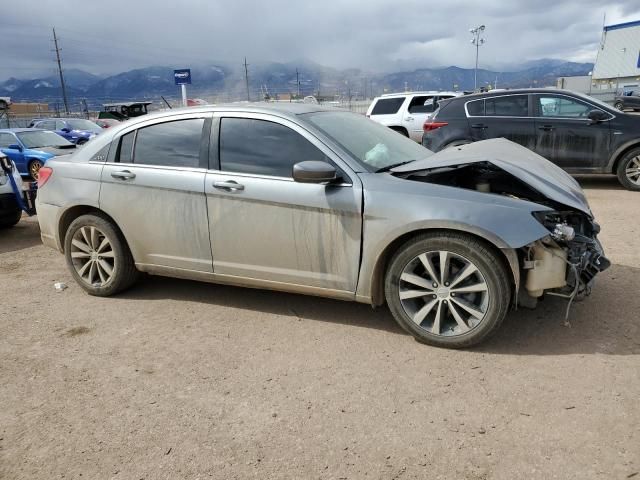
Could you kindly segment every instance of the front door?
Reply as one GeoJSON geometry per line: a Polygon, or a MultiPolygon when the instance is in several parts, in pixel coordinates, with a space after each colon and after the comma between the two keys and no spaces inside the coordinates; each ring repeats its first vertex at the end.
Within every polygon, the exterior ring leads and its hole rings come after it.
{"type": "Polygon", "coordinates": [[[598,108],[584,101],[569,96],[557,94],[539,94],[534,96],[535,100],[535,120],[537,137],[535,151],[552,162],[565,169],[589,171],[595,167],[606,163],[610,156],[610,121],[594,123],[587,118],[589,112],[598,108]]]}
{"type": "Polygon", "coordinates": [[[472,101],[467,104],[467,113],[472,139],[476,141],[495,138],[504,138],[519,144],[530,149],[534,148],[536,139],[534,121],[530,114],[529,101],[529,94],[518,94],[493,97],[472,101]]]}
{"type": "Polygon", "coordinates": [[[358,176],[344,173],[347,169],[318,139],[288,120],[266,115],[228,113],[222,117],[214,131],[219,133],[219,158],[212,160],[212,169],[208,172],[205,184],[210,225],[214,273],[224,275],[350,292],[355,292],[360,258],[362,191],[358,176]],[[293,164],[306,160],[328,161],[343,171],[341,181],[332,185],[296,183],[292,178],[293,164]]]}
{"type": "Polygon", "coordinates": [[[100,197],[100,208],[113,217],[123,233],[139,266],[156,266],[182,270],[212,272],[212,264],[204,186],[208,153],[208,132],[211,120],[207,116],[183,115],[170,120],[164,119],[160,122],[150,122],[135,130],[131,130],[113,141],[109,154],[109,158],[102,171],[100,197]]]}

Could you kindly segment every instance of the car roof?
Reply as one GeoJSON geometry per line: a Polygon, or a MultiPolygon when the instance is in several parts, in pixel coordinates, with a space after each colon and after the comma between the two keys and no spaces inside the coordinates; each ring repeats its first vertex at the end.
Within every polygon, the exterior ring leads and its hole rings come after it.
{"type": "Polygon", "coordinates": [[[6,128],[4,129],[0,129],[0,133],[18,133],[25,132],[44,131],[48,131],[48,130],[32,128],[6,128]]]}
{"type": "Polygon", "coordinates": [[[275,114],[293,119],[298,115],[317,112],[346,112],[348,111],[334,107],[328,107],[315,104],[296,103],[292,102],[274,103],[248,103],[212,104],[192,107],[174,108],[148,114],[130,119],[125,123],[130,126],[132,121],[138,122],[156,118],[166,117],[181,113],[237,112],[275,114]]]}
{"type": "Polygon", "coordinates": [[[135,102],[137,101],[134,101],[130,102],[125,102],[107,103],[103,104],[103,107],[120,106],[125,106],[127,107],[135,105],[149,105],[153,103],[154,102],[148,101],[143,101],[135,102]]]}
{"type": "Polygon", "coordinates": [[[575,91],[553,88],[522,88],[518,89],[501,89],[484,92],[473,93],[445,100],[448,102],[462,100],[466,102],[470,100],[498,96],[521,94],[534,94],[538,93],[545,94],[550,94],[554,93],[563,94],[567,94],[577,96],[581,96],[583,95],[575,91]]]}

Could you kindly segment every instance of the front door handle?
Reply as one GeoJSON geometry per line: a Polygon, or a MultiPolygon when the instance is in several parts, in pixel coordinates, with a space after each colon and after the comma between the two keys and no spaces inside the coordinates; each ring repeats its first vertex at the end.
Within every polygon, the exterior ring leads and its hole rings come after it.
{"type": "Polygon", "coordinates": [[[472,128],[481,129],[486,129],[489,127],[485,124],[472,124],[471,126],[472,128]]]}
{"type": "Polygon", "coordinates": [[[556,128],[551,125],[544,125],[537,128],[540,130],[547,131],[552,131],[556,128]]]}
{"type": "Polygon", "coordinates": [[[218,188],[216,189],[231,190],[244,190],[245,186],[235,181],[231,180],[229,181],[217,181],[213,183],[213,187],[218,188]]]}
{"type": "Polygon", "coordinates": [[[127,170],[122,170],[124,171],[115,171],[110,174],[114,178],[124,180],[128,179],[132,179],[136,177],[135,173],[131,172],[127,170]]]}

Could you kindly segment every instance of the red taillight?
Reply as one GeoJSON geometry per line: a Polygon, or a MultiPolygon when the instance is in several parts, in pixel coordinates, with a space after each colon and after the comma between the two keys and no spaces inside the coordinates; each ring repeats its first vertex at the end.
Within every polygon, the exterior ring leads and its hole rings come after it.
{"type": "Polygon", "coordinates": [[[423,124],[423,129],[425,132],[432,131],[437,129],[448,125],[448,122],[427,121],[423,124]]]}
{"type": "Polygon", "coordinates": [[[39,169],[38,173],[37,184],[38,188],[42,188],[49,179],[53,173],[53,169],[49,167],[44,166],[39,169]]]}

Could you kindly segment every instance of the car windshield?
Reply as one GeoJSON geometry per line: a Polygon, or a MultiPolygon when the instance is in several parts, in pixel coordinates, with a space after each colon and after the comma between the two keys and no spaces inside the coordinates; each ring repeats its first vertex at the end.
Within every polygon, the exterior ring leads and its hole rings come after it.
{"type": "Polygon", "coordinates": [[[82,119],[70,119],[66,121],[67,125],[73,130],[80,130],[93,132],[97,133],[101,133],[101,128],[96,124],[88,120],[82,119]]]}
{"type": "Polygon", "coordinates": [[[367,170],[372,172],[387,169],[392,166],[423,159],[434,153],[404,136],[361,115],[348,112],[338,111],[334,112],[317,112],[300,115],[337,143],[354,157],[367,170]]]}
{"type": "Polygon", "coordinates": [[[73,145],[73,144],[54,132],[46,131],[35,131],[31,132],[20,132],[16,134],[26,148],[51,147],[61,147],[73,145]]]}

